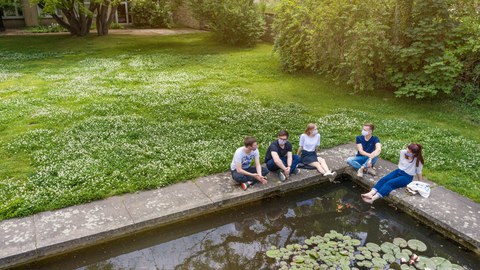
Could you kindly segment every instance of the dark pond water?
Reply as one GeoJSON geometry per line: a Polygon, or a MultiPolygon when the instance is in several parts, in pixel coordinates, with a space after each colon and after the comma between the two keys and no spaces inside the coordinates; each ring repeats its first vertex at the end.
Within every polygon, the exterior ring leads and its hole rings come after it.
{"type": "Polygon", "coordinates": [[[254,203],[153,230],[91,248],[21,267],[23,269],[86,269],[91,270],[126,269],[270,269],[272,264],[263,254],[271,245],[284,246],[291,243],[298,243],[308,237],[315,235],[322,235],[332,230],[369,242],[379,243],[392,240],[396,237],[407,239],[419,239],[427,244],[428,250],[423,254],[427,256],[441,256],[468,269],[479,269],[480,259],[474,254],[463,249],[457,244],[445,238],[382,201],[371,207],[361,201],[359,193],[364,191],[349,180],[338,184],[324,184],[280,197],[272,198],[254,203]]]}

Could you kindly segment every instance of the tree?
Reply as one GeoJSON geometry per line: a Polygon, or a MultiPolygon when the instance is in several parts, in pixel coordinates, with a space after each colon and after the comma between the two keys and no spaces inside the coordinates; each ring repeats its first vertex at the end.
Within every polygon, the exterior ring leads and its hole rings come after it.
{"type": "Polygon", "coordinates": [[[110,26],[113,21],[116,12],[119,4],[119,0],[102,0],[96,4],[97,6],[96,26],[98,35],[100,36],[107,35],[110,26]]]}
{"type": "Polygon", "coordinates": [[[120,0],[92,0],[88,6],[84,0],[33,0],[32,2],[37,4],[46,13],[52,16],[58,24],[64,27],[73,35],[80,36],[86,36],[89,32],[96,12],[96,21],[97,33],[102,36],[108,34],[108,30],[112,22],[120,0]],[[63,19],[56,14],[57,9],[61,10],[65,19],[63,19]]]}

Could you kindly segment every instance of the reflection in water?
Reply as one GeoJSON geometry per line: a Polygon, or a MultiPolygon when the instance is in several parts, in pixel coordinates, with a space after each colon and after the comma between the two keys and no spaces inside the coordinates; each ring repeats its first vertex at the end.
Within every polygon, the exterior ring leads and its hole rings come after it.
{"type": "Polygon", "coordinates": [[[313,235],[322,235],[332,229],[362,240],[362,245],[365,241],[376,242],[392,241],[394,237],[415,238],[427,243],[429,250],[426,256],[440,256],[471,269],[479,261],[473,254],[460,249],[453,242],[447,241],[438,234],[420,225],[411,218],[380,202],[373,207],[364,203],[360,198],[360,191],[349,181],[341,184],[321,185],[292,195],[265,200],[245,206],[150,231],[97,247],[29,265],[27,269],[80,269],[85,270],[134,269],[267,269],[271,267],[271,261],[267,261],[263,254],[271,245],[284,246],[291,243],[298,243],[313,235]]]}

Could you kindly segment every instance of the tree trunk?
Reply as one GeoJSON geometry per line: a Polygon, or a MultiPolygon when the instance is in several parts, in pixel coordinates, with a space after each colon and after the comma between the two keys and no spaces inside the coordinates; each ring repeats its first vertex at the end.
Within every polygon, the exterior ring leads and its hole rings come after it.
{"type": "Polygon", "coordinates": [[[112,6],[110,0],[105,0],[104,2],[98,5],[97,10],[96,24],[97,28],[97,33],[99,36],[103,36],[108,34],[109,28],[114,18],[118,5],[112,6]]]}
{"type": "Polygon", "coordinates": [[[5,28],[2,16],[3,12],[3,8],[0,8],[0,32],[2,32],[6,31],[6,28],[5,28]]]}

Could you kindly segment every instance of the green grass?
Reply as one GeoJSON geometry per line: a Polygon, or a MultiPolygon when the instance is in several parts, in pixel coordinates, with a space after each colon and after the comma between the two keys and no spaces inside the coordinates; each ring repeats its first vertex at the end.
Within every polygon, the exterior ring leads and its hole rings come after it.
{"type": "Polygon", "coordinates": [[[240,146],[244,135],[255,135],[259,140],[262,154],[279,129],[286,128],[291,132],[291,140],[297,147],[298,137],[308,122],[313,121],[319,124],[323,148],[352,141],[365,121],[374,121],[378,127],[376,132],[385,147],[381,157],[397,162],[398,151],[412,140],[425,146],[426,164],[424,174],[432,180],[480,203],[479,185],[480,145],[478,110],[459,107],[453,102],[444,100],[422,101],[395,98],[388,92],[369,93],[353,95],[344,87],[314,74],[285,74],[280,69],[277,57],[269,44],[261,44],[254,48],[235,48],[216,45],[208,33],[177,36],[119,36],[75,38],[67,36],[1,37],[0,66],[0,208],[0,219],[27,215],[123,193],[163,186],[197,177],[227,170],[235,149],[240,146]]]}

